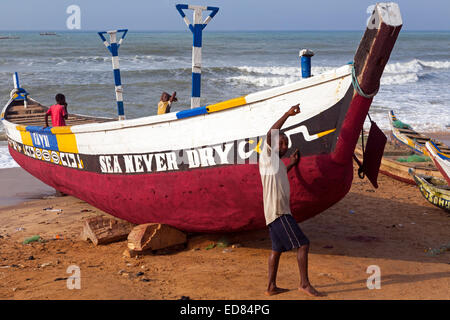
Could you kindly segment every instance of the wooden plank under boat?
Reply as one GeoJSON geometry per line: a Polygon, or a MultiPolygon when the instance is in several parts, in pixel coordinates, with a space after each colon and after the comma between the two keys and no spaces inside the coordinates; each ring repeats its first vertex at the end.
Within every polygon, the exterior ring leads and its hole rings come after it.
{"type": "Polygon", "coordinates": [[[450,185],[450,153],[444,153],[442,148],[439,147],[438,144],[433,141],[428,141],[426,144],[426,148],[437,169],[438,169],[449,185],[450,185]]]}
{"type": "MultiPolygon", "coordinates": [[[[442,178],[441,173],[437,170],[432,161],[426,162],[401,162],[397,160],[400,158],[406,158],[414,154],[412,150],[406,146],[398,143],[394,140],[386,144],[380,167],[379,172],[396,180],[413,185],[416,184],[413,178],[409,173],[409,169],[413,168],[417,174],[435,177],[436,178],[442,178]]],[[[363,156],[362,147],[358,145],[355,150],[355,154],[362,162],[363,156]]]]}
{"type": "Polygon", "coordinates": [[[445,180],[418,174],[411,168],[410,173],[418,187],[421,193],[426,200],[436,206],[450,213],[450,186],[447,185],[445,180]]]}
{"type": "Polygon", "coordinates": [[[397,139],[401,143],[411,148],[414,152],[428,156],[430,155],[425,146],[426,143],[433,140],[436,145],[441,149],[441,152],[445,153],[450,154],[450,148],[443,143],[435,140],[421,133],[416,132],[409,125],[405,127],[401,128],[396,128],[395,123],[398,119],[392,110],[389,113],[389,119],[390,125],[392,132],[393,137],[397,139]]]}
{"type": "Polygon", "coordinates": [[[298,148],[301,153],[300,163],[289,173],[291,192],[291,211],[298,223],[322,212],[342,199],[350,189],[353,177],[353,154],[373,97],[380,85],[380,79],[402,25],[402,21],[398,5],[394,3],[377,3],[354,58],[354,64],[286,85],[203,107],[166,114],[119,121],[106,121],[85,117],[72,116],[69,126],[42,129],[42,106],[27,110],[11,97],[2,112],[2,118],[9,144],[9,152],[18,164],[37,178],[60,191],[77,197],[112,215],[136,224],[153,223],[166,224],[187,232],[231,232],[265,227],[258,159],[267,131],[293,104],[301,103],[301,113],[287,120],[282,130],[288,137],[291,150],[298,148]]]}

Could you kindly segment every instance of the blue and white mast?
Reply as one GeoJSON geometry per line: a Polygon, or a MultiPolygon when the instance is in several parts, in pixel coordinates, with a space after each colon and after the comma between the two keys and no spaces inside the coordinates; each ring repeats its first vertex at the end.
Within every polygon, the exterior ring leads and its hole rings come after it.
{"type": "Polygon", "coordinates": [[[116,101],[117,99],[118,118],[120,121],[125,119],[124,111],[123,94],[123,89],[121,81],[120,72],[120,67],[119,63],[118,50],[124,39],[129,29],[122,29],[120,30],[115,30],[102,32],[98,32],[99,36],[103,40],[104,44],[109,51],[112,55],[112,62],[114,77],[115,85],[116,101]],[[117,33],[123,33],[121,39],[117,43],[117,33]],[[109,34],[110,38],[109,44],[104,35],[104,34],[109,34]]]}
{"type": "Polygon", "coordinates": [[[192,66],[192,85],[191,108],[200,107],[201,91],[201,72],[202,50],[202,31],[216,14],[220,9],[217,7],[202,6],[182,4],[177,4],[176,8],[193,34],[192,66]],[[193,19],[194,25],[192,25],[186,16],[183,10],[187,9],[193,10],[193,19]],[[210,15],[203,21],[202,12],[205,11],[211,11],[210,15]]]}
{"type": "Polygon", "coordinates": [[[18,74],[16,71],[13,76],[14,88],[11,93],[11,98],[14,100],[23,100],[24,102],[24,107],[26,110],[27,106],[27,98],[29,94],[28,93],[26,90],[20,87],[19,78],[18,74]]]}

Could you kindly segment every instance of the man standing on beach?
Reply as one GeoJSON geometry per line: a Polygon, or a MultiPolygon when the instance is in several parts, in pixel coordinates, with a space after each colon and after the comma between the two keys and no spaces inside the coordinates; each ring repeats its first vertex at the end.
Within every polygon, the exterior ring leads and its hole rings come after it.
{"type": "Polygon", "coordinates": [[[288,117],[297,115],[301,111],[298,103],[282,116],[272,127],[269,131],[260,158],[259,166],[263,189],[263,196],[265,219],[268,226],[272,243],[272,250],[269,259],[269,282],[265,295],[275,295],[289,290],[276,287],[276,277],[281,253],[287,251],[297,248],[297,260],[300,273],[300,283],[299,290],[313,296],[321,296],[323,295],[313,288],[308,279],[308,261],[309,241],[300,228],[291,213],[290,208],[290,187],[287,172],[297,165],[299,160],[299,152],[297,149],[290,157],[290,164],[286,167],[281,159],[286,153],[288,149],[288,140],[287,136],[279,131],[288,117]]]}

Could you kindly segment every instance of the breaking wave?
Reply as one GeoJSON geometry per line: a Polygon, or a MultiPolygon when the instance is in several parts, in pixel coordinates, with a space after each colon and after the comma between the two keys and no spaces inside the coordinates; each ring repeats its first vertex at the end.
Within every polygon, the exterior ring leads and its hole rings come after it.
{"type": "Polygon", "coordinates": [[[0,168],[8,168],[19,167],[19,166],[12,158],[9,153],[7,146],[0,146],[0,168]]]}

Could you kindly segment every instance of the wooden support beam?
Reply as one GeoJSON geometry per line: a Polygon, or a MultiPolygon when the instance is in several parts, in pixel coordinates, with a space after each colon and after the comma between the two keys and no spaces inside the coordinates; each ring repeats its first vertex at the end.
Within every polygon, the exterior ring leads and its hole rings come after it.
{"type": "Polygon", "coordinates": [[[80,236],[82,240],[90,240],[94,245],[105,244],[118,241],[125,240],[132,229],[134,225],[126,221],[113,219],[102,216],[90,218],[85,220],[83,224],[83,228],[82,232],[80,236]]]}
{"type": "Polygon", "coordinates": [[[170,226],[162,224],[152,223],[135,226],[128,236],[128,248],[133,251],[156,250],[186,243],[187,239],[186,234],[170,226]]]}

